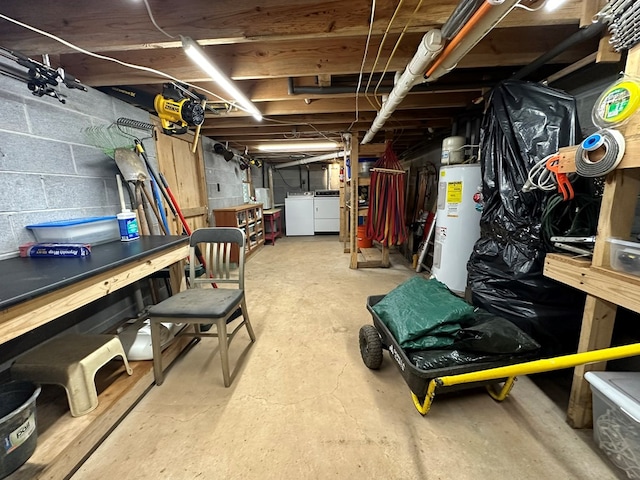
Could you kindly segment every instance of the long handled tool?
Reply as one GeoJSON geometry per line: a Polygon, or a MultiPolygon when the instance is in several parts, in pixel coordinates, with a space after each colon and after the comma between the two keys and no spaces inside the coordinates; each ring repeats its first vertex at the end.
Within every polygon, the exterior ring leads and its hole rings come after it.
{"type": "Polygon", "coordinates": [[[191,230],[185,219],[179,206],[163,174],[161,172],[160,177],[162,184],[170,199],[176,212],[175,212],[180,220],[187,235],[191,235],[191,230]]]}

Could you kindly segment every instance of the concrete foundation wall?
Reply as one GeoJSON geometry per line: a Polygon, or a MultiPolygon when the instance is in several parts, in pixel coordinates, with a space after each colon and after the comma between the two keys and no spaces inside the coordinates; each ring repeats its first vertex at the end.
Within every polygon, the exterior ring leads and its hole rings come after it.
{"type": "MultiPolygon", "coordinates": [[[[17,256],[19,245],[36,239],[25,226],[44,222],[96,216],[115,215],[120,209],[116,180],[117,166],[101,149],[93,145],[83,131],[88,127],[106,127],[122,116],[147,123],[150,119],[147,112],[93,89],[84,92],[61,87],[59,92],[67,97],[65,105],[50,96],[34,97],[22,81],[0,74],[0,260],[17,256]]],[[[150,299],[148,281],[144,280],[56,320],[39,329],[3,345],[0,351],[0,371],[8,366],[12,358],[45,340],[65,331],[101,333],[125,319],[135,317],[140,306],[135,300],[137,287],[148,305],[150,299]]],[[[213,154],[213,141],[204,138],[206,175],[210,208],[243,203],[243,181],[246,177],[236,162],[225,162],[220,156],[213,154]]],[[[153,140],[148,139],[143,142],[151,164],[158,169],[153,140]]],[[[0,57],[1,62],[15,68],[16,64],[0,57]]],[[[140,138],[148,134],[140,131],[140,138]]]]}

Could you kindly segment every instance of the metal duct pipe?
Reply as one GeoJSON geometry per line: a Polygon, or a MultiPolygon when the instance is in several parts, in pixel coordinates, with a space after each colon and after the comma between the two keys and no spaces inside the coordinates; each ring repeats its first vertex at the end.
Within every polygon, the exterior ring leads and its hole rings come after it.
{"type": "Polygon", "coordinates": [[[437,60],[425,76],[427,82],[431,82],[436,80],[455,68],[460,60],[483,38],[518,4],[520,0],[506,0],[502,3],[496,5],[486,0],[484,4],[479,8],[471,19],[474,22],[472,26],[465,25],[459,33],[451,41],[452,46],[447,48],[437,60]]]}
{"type": "Polygon", "coordinates": [[[383,105],[360,144],[365,144],[372,140],[373,138],[413,86],[423,81],[422,75],[427,67],[442,50],[443,46],[443,42],[440,30],[434,29],[425,34],[414,56],[405,69],[403,73],[389,95],[388,99],[383,105]]]}
{"type": "Polygon", "coordinates": [[[521,79],[532,73],[557,56],[573,46],[599,35],[605,28],[605,24],[599,21],[580,30],[567,38],[548,51],[514,74],[510,79],[521,79]]]}
{"type": "Polygon", "coordinates": [[[312,157],[305,158],[293,161],[274,165],[274,168],[277,169],[300,165],[339,158],[345,156],[345,151],[338,151],[312,157]]]}
{"type": "MultiPolygon", "coordinates": [[[[288,95],[329,95],[351,93],[355,93],[355,86],[332,86],[328,87],[306,86],[295,86],[293,77],[288,77],[288,95]]],[[[415,93],[422,92],[459,91],[479,89],[485,87],[491,87],[497,82],[480,80],[472,83],[452,83],[444,85],[419,83],[410,90],[415,93]]],[[[393,90],[391,86],[381,86],[376,91],[380,93],[389,93],[393,90]]]]}

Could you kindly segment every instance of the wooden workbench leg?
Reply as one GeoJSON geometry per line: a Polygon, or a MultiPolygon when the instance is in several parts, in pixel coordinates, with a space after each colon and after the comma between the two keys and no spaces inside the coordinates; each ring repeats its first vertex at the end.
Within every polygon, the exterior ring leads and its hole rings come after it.
{"type": "MultiPolygon", "coordinates": [[[[583,352],[610,347],[617,308],[615,304],[587,295],[583,317],[578,352],[583,352]]],[[[574,428],[589,428],[592,423],[592,400],[591,391],[584,377],[585,372],[591,370],[605,370],[606,362],[588,365],[580,365],[575,367],[570,399],[567,414],[567,422],[574,428]]]]}
{"type": "Polygon", "coordinates": [[[186,263],[184,260],[175,263],[169,267],[170,277],[170,283],[173,296],[174,295],[186,289],[186,285],[185,268],[186,263]]]}

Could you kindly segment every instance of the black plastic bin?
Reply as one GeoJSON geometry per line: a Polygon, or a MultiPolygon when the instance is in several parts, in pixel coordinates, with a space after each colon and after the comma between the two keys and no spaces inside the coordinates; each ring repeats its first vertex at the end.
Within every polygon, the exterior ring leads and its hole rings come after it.
{"type": "Polygon", "coordinates": [[[36,409],[36,400],[42,388],[30,382],[21,381],[19,382],[11,382],[0,385],[0,437],[2,444],[0,448],[0,478],[4,478],[16,470],[28,460],[35,450],[37,441],[36,409]]]}

